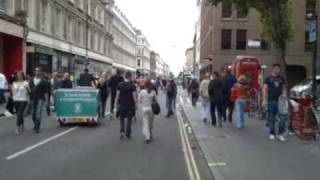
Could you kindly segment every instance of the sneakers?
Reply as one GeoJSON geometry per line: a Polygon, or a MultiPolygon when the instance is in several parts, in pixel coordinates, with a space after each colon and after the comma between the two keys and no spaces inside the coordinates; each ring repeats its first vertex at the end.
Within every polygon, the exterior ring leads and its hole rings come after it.
{"type": "Polygon", "coordinates": [[[281,142],[285,142],[286,140],[283,135],[279,135],[278,138],[281,142]]]}
{"type": "Polygon", "coordinates": [[[269,136],[269,140],[275,140],[275,135],[270,134],[269,136]]]}
{"type": "MultiPolygon", "coordinates": [[[[285,142],[286,140],[284,136],[282,135],[278,135],[277,138],[278,139],[282,142],[285,142]]],[[[275,140],[276,136],[271,134],[270,136],[269,134],[269,140],[275,140]]]]}
{"type": "Polygon", "coordinates": [[[123,132],[121,133],[120,134],[120,139],[124,139],[125,135],[123,132]]]}
{"type": "Polygon", "coordinates": [[[12,117],[13,115],[11,112],[7,111],[3,114],[7,117],[12,117]]]}

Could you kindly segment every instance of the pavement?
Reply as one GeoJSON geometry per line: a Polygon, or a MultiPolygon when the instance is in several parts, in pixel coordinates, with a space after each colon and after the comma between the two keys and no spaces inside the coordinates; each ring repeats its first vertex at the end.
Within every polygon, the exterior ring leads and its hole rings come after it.
{"type": "Polygon", "coordinates": [[[210,168],[216,180],[299,180],[303,179],[308,180],[320,180],[320,174],[319,168],[320,158],[320,141],[303,141],[294,136],[288,137],[288,142],[272,141],[268,140],[268,131],[265,126],[265,121],[263,121],[247,117],[245,123],[245,128],[239,131],[234,124],[225,123],[222,128],[215,128],[208,124],[203,123],[201,117],[201,107],[199,102],[196,108],[191,106],[190,100],[185,91],[181,91],[178,98],[186,118],[192,127],[192,130],[210,168]]]}
{"type": "MultiPolygon", "coordinates": [[[[15,117],[4,117],[0,118],[0,179],[3,180],[69,180],[75,179],[80,180],[104,180],[108,179],[113,180],[157,179],[162,180],[184,180],[189,179],[186,164],[185,158],[178,126],[178,122],[176,118],[164,118],[165,111],[164,108],[162,114],[156,117],[154,133],[154,142],[148,145],[144,143],[141,131],[141,121],[139,117],[137,122],[133,122],[133,138],[130,140],[119,140],[119,120],[108,118],[102,121],[98,127],[59,127],[55,121],[53,116],[44,116],[42,129],[40,134],[34,134],[32,131],[32,124],[30,116],[26,117],[25,122],[26,127],[24,134],[18,136],[14,134],[15,124],[15,117]]],[[[164,103],[164,97],[162,94],[160,100],[162,106],[164,103]]],[[[200,167],[206,167],[205,163],[199,163],[200,167]]],[[[203,179],[214,179],[211,177],[203,179]]],[[[206,172],[209,177],[210,173],[206,172]]],[[[200,162],[204,162],[202,158],[200,162]]]]}

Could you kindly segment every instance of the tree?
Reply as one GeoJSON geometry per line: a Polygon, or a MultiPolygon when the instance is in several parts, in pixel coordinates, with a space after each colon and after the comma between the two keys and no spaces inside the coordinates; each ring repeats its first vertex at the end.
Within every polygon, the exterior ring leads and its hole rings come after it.
{"type": "Polygon", "coordinates": [[[291,7],[291,0],[206,0],[212,5],[216,5],[220,2],[229,3],[233,3],[239,11],[244,12],[248,12],[250,8],[254,8],[259,12],[261,16],[260,20],[262,25],[262,29],[261,36],[269,42],[273,42],[278,52],[277,53],[278,56],[277,59],[283,70],[283,75],[286,79],[286,64],[285,56],[287,44],[293,37],[293,30],[291,20],[291,15],[292,11],[291,7]]]}

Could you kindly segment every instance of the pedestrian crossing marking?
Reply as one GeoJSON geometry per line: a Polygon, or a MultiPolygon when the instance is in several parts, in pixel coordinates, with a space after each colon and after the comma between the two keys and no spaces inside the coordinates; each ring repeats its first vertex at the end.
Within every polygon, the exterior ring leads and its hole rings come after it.
{"type": "Polygon", "coordinates": [[[213,163],[208,163],[209,167],[223,167],[227,165],[227,163],[223,162],[215,162],[213,163]]]}

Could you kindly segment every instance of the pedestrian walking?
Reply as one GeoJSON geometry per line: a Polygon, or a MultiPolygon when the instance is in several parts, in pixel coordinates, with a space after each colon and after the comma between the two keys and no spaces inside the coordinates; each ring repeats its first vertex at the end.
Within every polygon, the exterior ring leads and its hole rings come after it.
{"type": "MultiPolygon", "coordinates": [[[[122,71],[119,69],[117,69],[116,72],[117,73],[110,78],[109,86],[111,90],[111,95],[110,108],[110,112],[111,114],[110,113],[111,118],[113,118],[115,103],[116,94],[118,85],[122,82],[124,82],[124,79],[122,75],[122,71]]],[[[117,118],[119,114],[117,110],[116,115],[117,118]]]]}
{"type": "Polygon", "coordinates": [[[47,84],[47,92],[48,96],[47,103],[45,104],[47,116],[50,116],[51,114],[51,103],[52,101],[51,100],[53,99],[52,92],[52,88],[53,90],[52,86],[51,81],[50,83],[51,77],[48,75],[44,76],[44,77],[47,84]]]}
{"type": "Polygon", "coordinates": [[[145,138],[145,143],[148,144],[153,140],[153,136],[152,129],[153,131],[154,114],[152,110],[151,105],[154,100],[156,100],[156,93],[154,89],[154,85],[149,81],[146,81],[145,84],[145,89],[141,90],[139,94],[139,98],[140,106],[142,117],[142,122],[143,126],[142,128],[142,132],[145,138]]]}
{"type": "Polygon", "coordinates": [[[200,96],[202,100],[202,118],[204,123],[207,123],[209,121],[210,107],[210,102],[209,89],[210,79],[210,75],[208,73],[204,76],[206,77],[201,81],[200,88],[199,93],[200,91],[200,96]]]}
{"type": "Polygon", "coordinates": [[[223,81],[221,80],[218,72],[214,72],[213,74],[213,78],[210,83],[209,86],[208,92],[210,97],[210,109],[212,122],[212,126],[216,126],[217,120],[216,112],[217,114],[218,112],[218,122],[220,127],[222,127],[222,123],[223,105],[223,93],[224,95],[223,89],[224,91],[223,81]]]}
{"type": "Polygon", "coordinates": [[[71,80],[70,79],[69,73],[64,73],[63,78],[60,83],[60,87],[64,89],[71,89],[73,88],[73,84],[71,80]]]}
{"type": "Polygon", "coordinates": [[[99,89],[99,109],[98,107],[99,113],[99,118],[105,118],[105,114],[106,104],[109,92],[108,85],[108,74],[105,72],[103,72],[100,77],[97,84],[97,89],[99,89]]]}
{"type": "Polygon", "coordinates": [[[235,104],[237,121],[237,128],[240,129],[244,128],[245,116],[245,108],[248,98],[248,84],[247,79],[245,75],[240,75],[237,82],[234,86],[231,93],[231,99],[235,100],[235,104]]]}
{"type": "Polygon", "coordinates": [[[118,110],[119,108],[120,124],[120,138],[123,139],[125,135],[129,140],[131,138],[132,126],[132,120],[135,110],[136,112],[137,106],[137,94],[136,87],[133,82],[132,79],[132,73],[128,71],[125,75],[125,81],[120,83],[118,86],[116,94],[115,103],[115,104],[118,110]]]}
{"type": "Polygon", "coordinates": [[[196,107],[199,95],[199,84],[196,79],[193,79],[191,83],[190,84],[191,97],[192,101],[192,105],[195,107],[196,107]]]}
{"type": "Polygon", "coordinates": [[[35,77],[30,80],[29,85],[31,92],[31,96],[30,98],[32,102],[32,119],[34,123],[34,129],[35,133],[40,133],[40,129],[42,118],[42,112],[43,106],[47,104],[48,102],[48,84],[42,73],[41,69],[39,68],[35,68],[35,77]]]}
{"type": "Polygon", "coordinates": [[[12,85],[12,90],[13,100],[16,111],[17,118],[16,123],[16,134],[18,135],[24,132],[24,111],[28,103],[29,97],[30,88],[29,87],[29,83],[26,81],[25,76],[23,72],[18,72],[17,71],[15,80],[12,85]]]}
{"type": "Polygon", "coordinates": [[[7,88],[7,80],[4,74],[0,73],[0,105],[4,104],[6,102],[5,93],[5,92],[7,88]]]}
{"type": "Polygon", "coordinates": [[[175,100],[177,93],[177,87],[174,80],[170,80],[167,88],[167,106],[168,112],[166,117],[168,118],[173,115],[174,115],[174,112],[173,111],[175,107],[175,100]]]}
{"type": "Polygon", "coordinates": [[[223,114],[224,120],[228,119],[229,122],[232,123],[232,117],[234,109],[234,102],[231,101],[229,97],[231,96],[231,90],[237,81],[236,77],[235,76],[231,74],[231,72],[229,68],[225,68],[224,71],[225,76],[224,76],[223,80],[224,84],[224,99],[225,105],[223,110],[223,114]],[[228,117],[227,115],[228,113],[228,117]]]}
{"type": "Polygon", "coordinates": [[[280,66],[279,64],[274,64],[273,66],[272,73],[270,76],[265,79],[263,93],[263,105],[267,105],[269,130],[269,138],[270,140],[274,140],[276,136],[276,134],[278,134],[277,138],[281,141],[286,141],[285,137],[284,136],[286,124],[286,118],[280,114],[279,119],[279,125],[278,132],[276,133],[275,129],[276,125],[276,116],[279,115],[279,109],[278,105],[279,101],[279,98],[282,94],[282,96],[287,97],[286,83],[285,82],[284,78],[280,75],[281,71],[280,66]]]}
{"type": "Polygon", "coordinates": [[[7,84],[8,82],[8,86],[9,94],[6,106],[6,112],[4,113],[6,117],[10,117],[13,116],[15,110],[14,105],[12,94],[12,85],[15,80],[16,76],[16,73],[13,73],[8,79],[7,84]]]}

